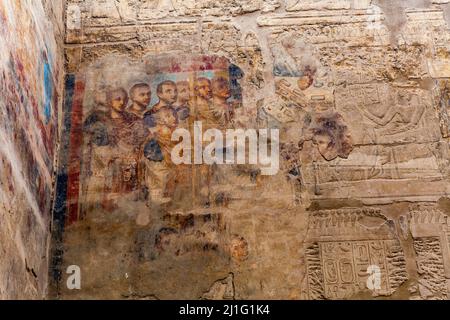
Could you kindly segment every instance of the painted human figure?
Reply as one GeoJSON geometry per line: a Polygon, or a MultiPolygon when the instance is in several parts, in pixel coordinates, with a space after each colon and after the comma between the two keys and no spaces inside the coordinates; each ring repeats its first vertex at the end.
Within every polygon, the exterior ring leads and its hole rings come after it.
{"type": "Polygon", "coordinates": [[[128,117],[128,121],[131,126],[129,131],[130,137],[134,137],[137,148],[135,148],[134,153],[138,164],[137,169],[138,183],[140,191],[138,198],[141,200],[146,198],[148,194],[148,189],[145,183],[145,162],[144,151],[145,143],[148,139],[149,133],[143,121],[144,115],[148,109],[152,96],[151,87],[146,83],[136,83],[130,90],[130,98],[132,102],[126,111],[128,117]]]}
{"type": "Polygon", "coordinates": [[[154,114],[155,126],[150,129],[153,134],[161,143],[164,151],[163,152],[164,156],[170,156],[170,150],[167,150],[163,147],[170,144],[168,141],[171,141],[171,136],[173,132],[176,128],[178,123],[177,117],[175,112],[173,112],[173,109],[168,107],[164,107],[154,114]]]}
{"type": "Polygon", "coordinates": [[[179,81],[176,83],[177,89],[177,100],[173,105],[176,111],[180,127],[189,128],[188,118],[190,117],[191,109],[191,94],[190,85],[188,81],[179,81]]]}
{"type": "Polygon", "coordinates": [[[150,130],[156,126],[156,118],[158,113],[162,110],[170,110],[174,114],[177,121],[178,121],[177,113],[174,105],[177,101],[178,92],[176,84],[172,81],[168,80],[160,83],[157,87],[157,94],[159,101],[148,111],[144,113],[143,117],[144,123],[149,130],[150,130]]]}
{"type": "Polygon", "coordinates": [[[105,199],[108,205],[115,205],[119,198],[128,193],[139,190],[140,186],[139,171],[139,153],[141,145],[146,134],[144,127],[139,125],[141,121],[136,121],[136,115],[125,110],[128,103],[128,96],[125,90],[119,89],[108,92],[107,100],[111,109],[111,114],[114,144],[114,150],[111,155],[112,157],[108,164],[108,175],[105,181],[105,193],[110,195],[105,199]]]}
{"type": "Polygon", "coordinates": [[[145,158],[149,161],[146,162],[145,178],[151,197],[152,203],[165,203],[170,201],[170,193],[166,192],[166,185],[171,176],[171,172],[174,168],[171,159],[171,151],[174,145],[171,139],[173,131],[177,128],[178,122],[177,112],[174,105],[177,101],[177,97],[178,93],[176,84],[171,81],[164,81],[157,86],[157,94],[159,99],[158,103],[153,106],[151,110],[145,113],[143,121],[150,135],[150,137],[146,143],[144,149],[145,158]]]}
{"type": "Polygon", "coordinates": [[[137,116],[138,118],[143,119],[145,111],[146,112],[151,100],[151,89],[149,85],[145,83],[138,83],[133,86],[130,90],[130,97],[132,102],[131,106],[127,110],[128,112],[137,116]]]}
{"type": "MultiPolygon", "coordinates": [[[[212,97],[213,99],[212,82],[207,78],[201,77],[196,80],[194,88],[194,116],[192,117],[192,121],[197,121],[201,122],[203,131],[210,129],[216,129],[219,127],[217,118],[214,112],[212,97]]],[[[192,192],[194,201],[196,206],[203,206],[211,203],[210,202],[211,180],[213,176],[213,171],[211,166],[203,164],[204,165],[197,165],[193,167],[192,176],[192,192]]]]}
{"type": "Polygon", "coordinates": [[[168,80],[161,82],[157,87],[157,95],[159,99],[158,103],[157,103],[153,106],[149,112],[154,113],[158,112],[161,108],[166,107],[173,107],[173,106],[177,100],[178,93],[176,84],[173,81],[168,80]]]}
{"type": "MultiPolygon", "coordinates": [[[[144,113],[143,118],[143,122],[145,126],[153,138],[156,139],[156,133],[158,130],[163,130],[164,127],[169,128],[166,126],[161,126],[164,124],[168,124],[174,121],[176,124],[178,121],[177,113],[174,105],[177,101],[177,88],[176,84],[172,81],[167,80],[157,85],[157,94],[159,101],[148,111],[144,113]]],[[[159,161],[159,156],[158,156],[152,161],[159,161]]],[[[149,145],[156,145],[153,143],[149,145]]]]}
{"type": "Polygon", "coordinates": [[[143,121],[147,129],[155,140],[163,139],[177,127],[178,123],[178,119],[177,112],[174,105],[177,101],[177,87],[175,83],[171,81],[164,81],[157,86],[157,93],[159,100],[151,109],[144,114],[143,121]]]}
{"type": "Polygon", "coordinates": [[[84,192],[86,209],[95,208],[100,205],[103,209],[112,210],[112,204],[109,198],[111,191],[111,187],[107,185],[106,181],[111,179],[109,164],[116,158],[116,151],[117,139],[115,132],[113,117],[117,120],[127,103],[128,98],[126,92],[120,89],[112,89],[107,92],[105,100],[103,102],[105,109],[100,105],[98,108],[89,114],[84,122],[84,131],[89,137],[87,142],[89,146],[88,151],[86,154],[84,163],[88,166],[83,170],[87,177],[87,181],[84,192]]]}
{"type": "Polygon", "coordinates": [[[171,139],[173,131],[177,128],[178,121],[173,109],[168,107],[163,107],[158,112],[153,115],[154,127],[150,128],[151,134],[151,139],[147,144],[144,151],[145,155],[148,160],[147,163],[146,180],[151,196],[151,200],[155,203],[165,203],[171,200],[172,190],[168,190],[167,186],[176,169],[171,160],[171,152],[175,144],[171,139]]]}
{"type": "Polygon", "coordinates": [[[212,80],[213,106],[214,110],[213,111],[214,116],[217,122],[220,127],[225,128],[232,122],[234,114],[232,107],[228,102],[228,100],[231,96],[231,93],[229,83],[227,79],[223,77],[217,77],[212,80]]]}
{"type": "Polygon", "coordinates": [[[143,125],[135,121],[135,116],[128,113],[125,110],[128,103],[128,93],[122,88],[109,90],[106,95],[106,111],[95,111],[90,114],[85,121],[84,128],[91,138],[90,142],[91,146],[90,161],[90,172],[93,178],[87,179],[93,182],[88,184],[86,193],[92,192],[97,194],[101,193],[101,200],[98,196],[95,199],[100,202],[103,208],[110,211],[117,207],[117,199],[126,194],[139,190],[140,186],[139,169],[139,151],[147,133],[144,129],[143,125]]]}
{"type": "Polygon", "coordinates": [[[195,94],[194,103],[194,108],[195,108],[193,120],[202,122],[204,128],[214,127],[215,121],[212,111],[212,94],[211,81],[207,78],[202,77],[197,79],[194,88],[194,96],[195,94]]]}

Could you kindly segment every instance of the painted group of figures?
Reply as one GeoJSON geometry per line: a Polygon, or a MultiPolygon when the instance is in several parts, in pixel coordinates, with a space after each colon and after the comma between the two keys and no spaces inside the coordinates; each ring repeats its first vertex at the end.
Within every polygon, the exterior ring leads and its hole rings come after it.
{"type": "Polygon", "coordinates": [[[156,92],[159,101],[151,107],[152,95],[151,85],[144,83],[136,83],[128,92],[122,88],[112,88],[107,90],[103,103],[87,115],[83,125],[85,137],[84,159],[84,175],[87,179],[82,191],[85,196],[84,202],[90,207],[100,205],[108,211],[115,210],[119,199],[131,194],[135,201],[150,199],[151,203],[164,203],[172,201],[177,193],[191,200],[209,197],[207,185],[212,171],[204,165],[194,169],[186,165],[175,166],[171,160],[171,151],[177,142],[172,141],[172,134],[176,128],[191,129],[196,121],[201,121],[204,128],[224,129],[233,126],[235,104],[229,101],[231,97],[230,83],[226,77],[216,76],[211,80],[205,77],[198,78],[194,81],[183,81],[175,82],[167,80],[158,84],[156,92]]]}

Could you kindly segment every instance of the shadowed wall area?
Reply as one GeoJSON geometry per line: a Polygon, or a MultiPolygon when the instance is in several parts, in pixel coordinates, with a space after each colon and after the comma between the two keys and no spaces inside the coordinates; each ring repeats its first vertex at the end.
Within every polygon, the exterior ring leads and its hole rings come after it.
{"type": "Polygon", "coordinates": [[[62,60],[63,52],[63,13],[64,7],[62,1],[2,0],[0,6],[0,206],[0,299],[41,299],[47,296],[51,212],[54,186],[55,159],[57,154],[60,107],[63,88],[64,65],[62,60]]]}

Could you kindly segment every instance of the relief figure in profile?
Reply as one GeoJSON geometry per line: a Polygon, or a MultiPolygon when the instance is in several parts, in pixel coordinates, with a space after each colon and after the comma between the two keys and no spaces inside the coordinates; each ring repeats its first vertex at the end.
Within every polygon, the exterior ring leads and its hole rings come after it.
{"type": "Polygon", "coordinates": [[[415,94],[399,91],[394,98],[395,103],[389,106],[381,113],[357,106],[361,113],[368,119],[374,123],[379,127],[379,134],[384,135],[393,135],[406,132],[413,129],[417,128],[425,112],[425,107],[421,102],[419,96],[415,94]]]}

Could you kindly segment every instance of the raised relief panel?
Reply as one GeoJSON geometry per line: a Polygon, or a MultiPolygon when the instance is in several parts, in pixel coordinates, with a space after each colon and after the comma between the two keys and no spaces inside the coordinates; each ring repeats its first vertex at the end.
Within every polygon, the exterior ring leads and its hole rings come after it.
{"type": "Polygon", "coordinates": [[[331,65],[334,85],[341,86],[372,84],[376,82],[392,83],[399,86],[415,88],[419,86],[413,82],[428,76],[428,70],[426,52],[426,46],[418,46],[403,47],[396,49],[385,47],[372,48],[363,46],[359,48],[330,48],[322,49],[321,53],[326,56],[331,56],[327,62],[331,65]]]}
{"type": "Polygon", "coordinates": [[[327,162],[319,158],[311,163],[305,163],[303,167],[303,176],[306,183],[314,187],[314,191],[319,198],[334,197],[340,198],[347,194],[357,198],[361,197],[372,203],[378,201],[389,201],[396,198],[417,199],[418,189],[421,197],[436,200],[448,192],[448,186],[442,181],[447,173],[445,166],[446,153],[440,142],[439,124],[429,91],[418,89],[393,88],[388,85],[353,85],[337,89],[335,93],[337,111],[341,114],[348,124],[354,145],[354,149],[346,159],[336,159],[327,162]],[[358,192],[362,188],[370,188],[371,192],[358,192]],[[426,187],[419,181],[429,181],[426,187]],[[388,185],[387,180],[392,181],[388,185]]]}
{"type": "Polygon", "coordinates": [[[335,110],[334,101],[334,90],[330,84],[330,72],[320,59],[320,54],[312,45],[303,42],[301,38],[296,38],[296,33],[285,33],[280,39],[270,37],[270,47],[274,59],[273,68],[273,74],[275,78],[275,92],[279,102],[273,103],[270,99],[262,109],[268,114],[282,123],[289,123],[293,127],[297,123],[302,124],[301,131],[301,140],[298,144],[302,147],[307,142],[312,142],[317,146],[318,156],[327,160],[332,160],[338,157],[343,158],[348,157],[353,148],[351,133],[346,125],[346,120],[335,110]]]}
{"type": "Polygon", "coordinates": [[[98,58],[103,56],[106,50],[112,50],[117,53],[130,54],[140,58],[146,54],[160,54],[161,52],[172,53],[201,52],[200,43],[198,40],[197,27],[195,20],[191,20],[179,25],[172,23],[158,23],[147,25],[129,25],[121,27],[110,27],[107,32],[102,28],[82,28],[83,33],[78,32],[68,33],[66,41],[71,44],[80,45],[88,43],[102,42],[102,45],[95,46],[87,48],[74,47],[65,52],[69,55],[70,52],[69,70],[73,72],[79,70],[80,66],[80,58],[82,64],[87,64],[95,62],[98,58]]]}
{"type": "Polygon", "coordinates": [[[367,39],[371,39],[373,45],[389,45],[389,30],[381,23],[383,19],[382,13],[371,9],[363,10],[355,9],[353,10],[335,10],[325,11],[315,10],[299,11],[264,15],[257,18],[258,26],[267,28],[271,31],[274,38],[283,36],[284,32],[295,32],[296,38],[312,44],[320,44],[321,47],[326,47],[335,48],[337,44],[342,44],[346,46],[367,46],[367,39]]]}
{"type": "Polygon", "coordinates": [[[320,256],[320,251],[318,243],[314,243],[305,249],[306,265],[308,282],[307,280],[308,294],[309,299],[314,300],[320,300],[325,299],[324,281],[324,277],[322,264],[320,256]]]}
{"type": "Polygon", "coordinates": [[[302,172],[306,186],[309,186],[317,199],[332,198],[345,199],[350,195],[357,199],[361,199],[367,203],[388,203],[395,199],[426,200],[436,201],[450,191],[444,180],[445,168],[442,167],[438,145],[425,146],[427,145],[410,144],[412,145],[383,147],[375,146],[371,147],[367,146],[356,147],[347,159],[337,159],[330,161],[320,161],[302,166],[302,172]],[[413,160],[411,154],[415,155],[413,160]],[[371,192],[367,193],[368,188],[371,192]]]}
{"type": "Polygon", "coordinates": [[[439,116],[439,121],[442,135],[445,139],[450,137],[450,81],[445,80],[438,81],[434,91],[435,93],[435,103],[439,116]]]}
{"type": "Polygon", "coordinates": [[[423,44],[426,45],[432,44],[435,48],[448,45],[448,42],[450,38],[450,34],[447,23],[445,19],[443,10],[438,7],[432,7],[428,8],[424,8],[410,9],[406,10],[406,22],[402,29],[401,41],[409,45],[423,44]]]}
{"type": "Polygon", "coordinates": [[[423,299],[447,299],[447,282],[445,279],[445,275],[440,238],[427,237],[425,238],[417,238],[414,242],[414,247],[416,254],[416,260],[419,276],[419,291],[423,299]]]}
{"type": "MultiPolygon", "coordinates": [[[[175,1],[169,0],[153,0],[149,1],[146,1],[141,4],[138,11],[138,20],[154,19],[163,18],[174,14],[176,10],[176,3],[174,4],[175,1]]],[[[190,1],[185,1],[188,3],[190,1]]]]}
{"type": "MultiPolygon", "coordinates": [[[[199,16],[205,17],[205,21],[211,21],[216,16],[224,16],[232,14],[238,14],[260,10],[264,12],[271,11],[279,6],[278,0],[236,1],[224,1],[211,3],[211,1],[151,0],[153,1],[103,0],[99,1],[87,0],[82,2],[69,2],[69,9],[74,6],[78,7],[80,14],[79,24],[83,28],[72,28],[74,15],[72,10],[68,10],[68,31],[66,35],[66,41],[71,44],[92,43],[110,43],[114,44],[136,42],[137,48],[160,53],[169,51],[165,48],[165,39],[177,38],[177,43],[189,43],[189,47],[178,46],[178,51],[190,52],[202,44],[199,38],[197,20],[199,16]],[[196,35],[194,39],[185,37],[191,32],[191,24],[193,24],[196,35]],[[158,39],[158,43],[147,43],[148,38],[158,39]],[[163,38],[159,39],[158,31],[165,32],[163,38]],[[162,23],[160,19],[167,19],[162,23]]],[[[215,40],[220,41],[226,40],[230,43],[237,42],[234,38],[223,37],[215,40]]]]}
{"type": "Polygon", "coordinates": [[[441,58],[440,60],[439,58],[435,60],[429,60],[428,62],[428,66],[431,78],[450,78],[450,59],[441,58]]]}
{"type": "Polygon", "coordinates": [[[101,0],[97,1],[92,2],[91,14],[91,18],[112,18],[119,19],[120,17],[119,12],[116,6],[115,5],[115,1],[111,0],[101,0]]]}
{"type": "Polygon", "coordinates": [[[450,292],[450,248],[448,240],[449,226],[448,216],[432,206],[411,206],[411,220],[410,224],[414,247],[416,255],[417,270],[419,275],[418,284],[419,292],[422,299],[448,299],[450,292]]]}
{"type": "MultiPolygon", "coordinates": [[[[346,159],[338,158],[331,161],[325,161],[319,158],[311,163],[303,163],[302,172],[306,185],[312,186],[318,198],[345,198],[350,194],[356,198],[362,198],[371,203],[389,201],[396,198],[413,199],[424,199],[436,200],[450,190],[443,180],[446,175],[445,159],[446,155],[445,146],[439,143],[420,144],[414,143],[399,145],[356,145],[346,159]],[[370,193],[361,190],[371,189],[370,193]],[[429,181],[425,186],[424,181],[429,181]]],[[[369,127],[357,129],[354,125],[359,125],[363,121],[354,119],[348,121],[352,137],[355,141],[363,135],[370,135],[369,127]]],[[[426,132],[425,126],[422,132],[426,132]]],[[[403,137],[407,137],[406,133],[403,137]]],[[[359,140],[359,144],[363,143],[359,140]]]]}
{"type": "Polygon", "coordinates": [[[380,271],[380,287],[371,292],[375,296],[388,296],[394,293],[402,283],[407,280],[406,266],[404,254],[399,242],[395,237],[390,226],[393,222],[386,219],[378,209],[341,209],[317,211],[311,214],[306,242],[306,260],[307,266],[309,299],[348,299],[368,291],[367,282],[369,275],[369,266],[376,266],[380,271]]]}
{"type": "Polygon", "coordinates": [[[439,142],[440,136],[437,126],[438,120],[433,107],[432,98],[429,92],[424,90],[397,88],[386,85],[354,85],[336,90],[336,106],[344,115],[353,120],[351,126],[354,132],[358,132],[361,134],[355,134],[355,140],[357,144],[380,144],[432,142],[439,142]],[[352,99],[348,100],[351,95],[352,99]]]}
{"type": "Polygon", "coordinates": [[[328,299],[341,299],[350,298],[355,294],[362,291],[367,290],[367,282],[369,275],[368,270],[369,266],[375,265],[380,268],[381,274],[381,283],[380,288],[376,290],[378,295],[390,295],[405,279],[405,275],[402,270],[399,275],[395,269],[396,258],[404,259],[403,254],[400,249],[400,255],[396,255],[399,251],[394,251],[394,247],[399,248],[398,242],[393,240],[379,241],[337,242],[328,242],[320,243],[320,251],[323,263],[325,296],[328,299]]]}
{"type": "Polygon", "coordinates": [[[285,0],[286,11],[290,11],[309,10],[313,9],[324,10],[349,9],[356,6],[361,9],[367,7],[371,2],[367,0],[339,0],[335,1],[331,0],[285,0]]]}
{"type": "Polygon", "coordinates": [[[200,50],[198,41],[197,40],[197,33],[195,21],[187,21],[182,27],[173,23],[169,24],[165,23],[148,25],[136,31],[139,33],[138,39],[140,44],[145,46],[145,52],[156,54],[160,54],[162,52],[188,52],[192,51],[197,52],[200,50]]]}
{"type": "Polygon", "coordinates": [[[264,63],[261,49],[258,38],[254,32],[245,32],[245,30],[241,30],[231,23],[224,23],[206,22],[202,24],[202,32],[200,44],[202,52],[210,54],[215,54],[222,55],[232,60],[235,64],[239,65],[242,71],[238,70],[231,71],[236,81],[244,77],[245,84],[256,89],[260,89],[264,84],[264,63]]]}
{"type": "Polygon", "coordinates": [[[124,0],[95,0],[97,1],[92,1],[89,5],[89,1],[86,1],[85,8],[90,14],[89,19],[86,15],[83,23],[87,26],[93,26],[118,25],[127,23],[136,22],[136,13],[135,9],[133,5],[130,1],[124,0]]]}
{"type": "Polygon", "coordinates": [[[256,0],[246,1],[242,0],[234,1],[230,0],[220,1],[214,1],[202,0],[198,1],[190,0],[155,0],[151,1],[146,1],[140,6],[138,16],[140,20],[145,20],[162,18],[170,16],[212,16],[237,15],[261,10],[263,12],[267,12],[275,10],[280,5],[278,0],[256,0]]]}

